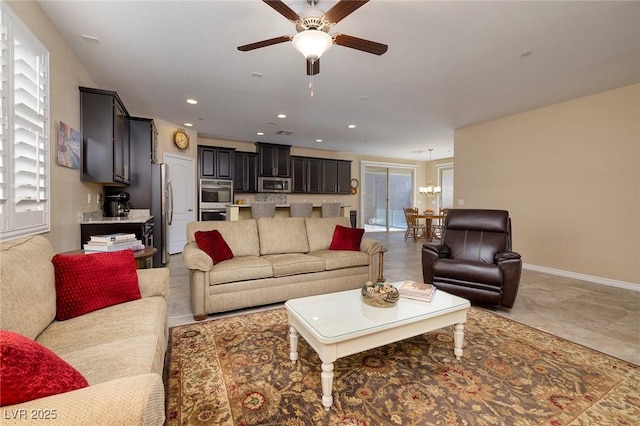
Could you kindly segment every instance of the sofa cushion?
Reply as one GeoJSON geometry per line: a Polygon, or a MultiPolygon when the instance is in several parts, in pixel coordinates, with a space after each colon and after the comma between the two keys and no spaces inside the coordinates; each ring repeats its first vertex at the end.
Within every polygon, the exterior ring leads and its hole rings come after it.
{"type": "Polygon", "coordinates": [[[334,231],[333,237],[329,249],[332,250],[342,250],[359,251],[362,238],[364,234],[364,229],[360,228],[353,228],[337,225],[334,231]]]}
{"type": "Polygon", "coordinates": [[[110,306],[141,298],[133,252],[129,250],[121,251],[90,254],[69,255],[59,254],[54,256],[52,260],[55,270],[56,303],[57,307],[56,319],[65,320],[72,318],[110,306]]]}
{"type": "Polygon", "coordinates": [[[214,266],[210,273],[209,282],[211,285],[248,280],[273,277],[273,270],[271,262],[263,258],[255,256],[237,256],[232,259],[223,261],[214,266]]]}
{"type": "Polygon", "coordinates": [[[209,231],[196,231],[194,235],[198,247],[210,256],[214,265],[221,261],[233,258],[233,253],[218,230],[213,230],[209,231]]]}
{"type": "Polygon", "coordinates": [[[135,353],[137,357],[144,356],[146,362],[152,361],[151,372],[162,374],[163,361],[167,345],[167,303],[163,297],[154,296],[116,305],[64,321],[55,321],[37,338],[37,342],[47,347],[81,371],[92,385],[98,378],[107,377],[112,374],[116,377],[120,377],[119,369],[129,367],[121,366],[96,365],[91,368],[104,370],[95,377],[94,370],[86,370],[81,363],[77,363],[79,354],[88,353],[100,347],[122,346],[120,355],[127,354],[126,360],[135,353]],[[141,345],[133,351],[126,342],[135,342],[137,338],[141,345]],[[148,347],[147,336],[154,345],[148,347]]]}
{"type": "Polygon", "coordinates": [[[335,228],[338,224],[345,227],[350,227],[350,223],[349,218],[343,217],[337,217],[333,218],[305,218],[305,223],[310,251],[324,250],[329,249],[332,241],[335,228]]]}
{"type": "Polygon", "coordinates": [[[248,220],[232,221],[207,221],[191,222],[187,224],[187,243],[195,243],[195,232],[200,231],[210,231],[215,229],[219,231],[235,256],[259,256],[260,250],[257,228],[257,222],[253,219],[248,220]]]}
{"type": "Polygon", "coordinates": [[[324,259],[325,263],[325,270],[334,270],[359,266],[368,266],[370,257],[368,254],[361,252],[342,250],[319,250],[308,253],[309,255],[324,259]]]}
{"type": "Polygon", "coordinates": [[[258,221],[258,230],[260,242],[260,255],[291,253],[308,253],[309,247],[304,218],[260,218],[258,221]]]}
{"type": "Polygon", "coordinates": [[[299,253],[291,253],[287,254],[264,255],[264,258],[272,263],[273,271],[273,276],[277,277],[316,272],[320,272],[325,270],[325,261],[321,258],[299,253]]]}
{"type": "Polygon", "coordinates": [[[10,405],[67,392],[88,386],[88,382],[79,372],[49,349],[24,336],[8,331],[0,331],[0,406],[10,405]]]}
{"type": "Polygon", "coordinates": [[[34,339],[54,320],[56,313],[56,296],[54,266],[51,262],[54,252],[48,240],[41,236],[35,236],[2,243],[0,247],[0,329],[9,330],[30,338],[34,339]]]}

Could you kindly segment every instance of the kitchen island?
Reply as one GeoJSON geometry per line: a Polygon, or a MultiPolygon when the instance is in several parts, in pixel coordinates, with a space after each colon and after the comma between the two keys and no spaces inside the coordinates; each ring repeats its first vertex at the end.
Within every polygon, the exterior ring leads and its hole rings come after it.
{"type": "MultiPolygon", "coordinates": [[[[230,204],[226,206],[226,215],[228,221],[234,221],[251,219],[251,204],[230,204]]],[[[276,206],[275,217],[290,217],[290,204],[278,204],[276,206]]],[[[321,204],[313,204],[312,217],[321,217],[321,204]]],[[[350,216],[350,205],[343,205],[341,211],[341,216],[349,218],[350,216]]]]}

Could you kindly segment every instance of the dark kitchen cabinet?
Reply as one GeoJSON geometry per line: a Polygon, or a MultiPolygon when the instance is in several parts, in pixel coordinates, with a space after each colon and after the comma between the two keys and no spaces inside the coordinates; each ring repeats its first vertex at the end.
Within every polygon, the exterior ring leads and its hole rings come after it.
{"type": "Polygon", "coordinates": [[[259,170],[259,176],[264,177],[290,177],[290,146],[257,142],[256,145],[257,146],[259,170]]]}
{"type": "Polygon", "coordinates": [[[219,148],[207,146],[198,146],[198,153],[199,175],[201,178],[232,179],[234,178],[234,168],[235,162],[234,155],[235,149],[229,148],[219,148]]]}
{"type": "Polygon", "coordinates": [[[235,152],[235,167],[234,190],[237,193],[253,193],[257,192],[258,158],[258,154],[250,152],[235,152]]]}
{"type": "Polygon", "coordinates": [[[342,194],[350,194],[351,192],[350,184],[351,184],[351,161],[337,160],[337,193],[342,194]]]}
{"type": "Polygon", "coordinates": [[[153,119],[130,117],[130,147],[131,157],[130,186],[126,190],[130,195],[131,208],[140,209],[150,209],[152,205],[152,191],[150,190],[152,181],[152,159],[154,147],[157,139],[157,131],[153,119]]]}
{"type": "Polygon", "coordinates": [[[337,193],[337,160],[322,159],[322,193],[337,193]]]}
{"type": "Polygon", "coordinates": [[[128,185],[130,181],[130,163],[129,114],[116,92],[80,87],[80,111],[82,142],[82,181],[111,184],[115,183],[128,185]]]}
{"type": "Polygon", "coordinates": [[[291,156],[291,163],[292,192],[297,193],[321,193],[322,187],[322,159],[318,158],[303,157],[297,156],[291,156]]]}

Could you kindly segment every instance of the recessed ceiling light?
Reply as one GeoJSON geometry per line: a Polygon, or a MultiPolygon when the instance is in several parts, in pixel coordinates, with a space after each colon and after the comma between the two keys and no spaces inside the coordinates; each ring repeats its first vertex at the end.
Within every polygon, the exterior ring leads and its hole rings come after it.
{"type": "Polygon", "coordinates": [[[81,35],[82,38],[86,41],[96,43],[100,43],[100,41],[98,37],[96,37],[88,35],[81,35]]]}
{"type": "Polygon", "coordinates": [[[186,122],[183,124],[188,127],[192,127],[193,125],[192,123],[186,122]]]}
{"type": "Polygon", "coordinates": [[[316,139],[315,142],[320,143],[324,140],[321,139],[316,139]]]}
{"type": "Polygon", "coordinates": [[[264,132],[257,132],[256,134],[259,136],[263,136],[264,134],[264,132]]]}
{"type": "Polygon", "coordinates": [[[278,113],[277,118],[283,119],[287,117],[287,115],[282,113],[280,114],[279,115],[278,113]]]}
{"type": "Polygon", "coordinates": [[[349,124],[348,127],[350,129],[356,128],[356,125],[354,124],[349,124]]]}
{"type": "Polygon", "coordinates": [[[199,104],[198,103],[198,101],[194,99],[190,98],[186,100],[187,103],[193,105],[199,104]]]}

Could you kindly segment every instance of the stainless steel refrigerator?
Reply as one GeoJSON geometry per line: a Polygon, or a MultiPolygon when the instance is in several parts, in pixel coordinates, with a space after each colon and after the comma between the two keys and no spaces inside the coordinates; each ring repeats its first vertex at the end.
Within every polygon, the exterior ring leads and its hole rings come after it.
{"type": "Polygon", "coordinates": [[[151,213],[154,218],[154,246],[158,251],[154,256],[153,265],[156,267],[165,266],[168,260],[167,243],[167,226],[171,224],[172,214],[173,195],[171,186],[168,177],[168,167],[163,163],[158,164],[151,164],[151,213]]]}

